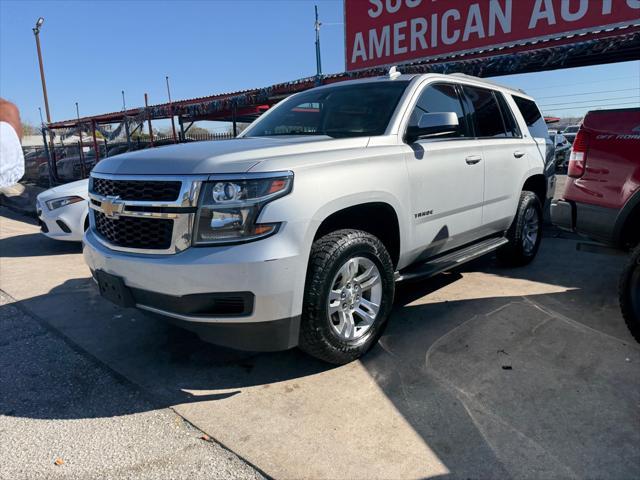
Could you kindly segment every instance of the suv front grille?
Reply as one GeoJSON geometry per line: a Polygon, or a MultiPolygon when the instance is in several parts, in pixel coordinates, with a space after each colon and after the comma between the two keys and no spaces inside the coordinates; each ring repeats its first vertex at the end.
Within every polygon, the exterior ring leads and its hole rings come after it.
{"type": "Polygon", "coordinates": [[[172,202],[178,199],[182,185],[180,181],[127,180],[115,180],[93,177],[91,179],[90,191],[101,196],[117,196],[122,200],[145,201],[161,201],[172,202]]]}
{"type": "Polygon", "coordinates": [[[116,246],[131,248],[164,250],[170,248],[172,243],[173,224],[173,220],[169,219],[145,218],[122,216],[118,218],[109,218],[101,212],[95,210],[95,227],[97,232],[103,237],[116,246]]]}

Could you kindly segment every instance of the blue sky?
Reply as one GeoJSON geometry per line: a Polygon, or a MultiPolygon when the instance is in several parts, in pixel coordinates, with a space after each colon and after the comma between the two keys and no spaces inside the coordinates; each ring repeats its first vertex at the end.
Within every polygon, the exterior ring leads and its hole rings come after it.
{"type": "MultiPolygon", "coordinates": [[[[342,0],[302,0],[126,1],[31,1],[0,0],[0,95],[15,102],[27,122],[39,124],[38,107],[43,105],[34,38],[31,30],[38,16],[46,17],[41,36],[51,111],[54,121],[75,117],[75,101],[79,102],[81,115],[97,114],[121,109],[121,89],[126,91],[127,106],[141,106],[146,91],[152,104],[166,101],[165,74],[170,76],[173,99],[180,99],[267,85],[315,74],[313,4],[318,3],[323,23],[322,36],[323,69],[326,74],[344,70],[342,0]]],[[[538,98],[546,113],[580,115],[594,105],[625,104],[640,105],[640,61],[619,64],[501,77],[499,81],[525,90],[538,98]]]]}

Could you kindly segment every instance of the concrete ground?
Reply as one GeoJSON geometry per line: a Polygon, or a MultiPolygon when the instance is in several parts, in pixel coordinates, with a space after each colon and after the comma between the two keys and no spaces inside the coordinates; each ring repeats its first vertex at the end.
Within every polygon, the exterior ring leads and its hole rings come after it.
{"type": "MultiPolygon", "coordinates": [[[[34,371],[58,362],[56,353],[45,346],[61,337],[113,374],[151,402],[143,402],[116,387],[92,388],[97,380],[59,364],[70,375],[63,381],[92,395],[91,408],[75,408],[53,398],[28,368],[20,368],[13,353],[11,366],[2,362],[1,390],[11,398],[0,403],[0,450],[23,449],[17,429],[29,424],[33,435],[51,435],[62,449],[68,437],[45,430],[93,423],[108,436],[111,424],[146,415],[158,418],[146,440],[150,444],[169,429],[156,415],[169,415],[168,408],[267,474],[277,478],[640,478],[640,349],[625,328],[617,306],[616,283],[624,258],[577,252],[575,239],[550,230],[536,261],[525,269],[502,269],[490,258],[467,265],[464,270],[400,287],[390,325],[381,341],[363,360],[338,368],[319,363],[296,350],[270,354],[239,353],[204,343],[195,336],[135,310],[121,310],[100,298],[81,259],[80,247],[47,240],[30,221],[3,210],[0,214],[0,289],[16,300],[0,308],[26,312],[57,334],[44,342],[32,359],[34,371]]],[[[64,450],[69,474],[100,477],[105,466],[80,450],[64,450]]],[[[47,476],[54,453],[46,444],[33,445],[27,471],[47,476]]],[[[0,472],[8,478],[20,478],[20,455],[9,453],[0,472]]],[[[189,459],[209,463],[216,450],[204,450],[189,459]]],[[[148,449],[151,456],[172,446],[154,445],[148,449]]],[[[119,471],[136,477],[134,471],[126,463],[119,471]]],[[[119,437],[125,445],[134,427],[119,437]]],[[[18,336],[21,327],[9,325],[8,331],[18,336]]],[[[237,474],[256,474],[248,469],[237,474]]]]}
{"type": "Polygon", "coordinates": [[[253,479],[264,477],[232,453],[218,445],[168,408],[157,408],[153,399],[145,397],[139,389],[63,338],[23,310],[10,298],[0,292],[0,383],[2,394],[0,398],[0,449],[3,458],[0,477],[8,479],[60,478],[145,479],[253,479]],[[106,408],[112,410],[117,415],[105,415],[106,408]],[[122,414],[129,409],[132,413],[122,414]]]}

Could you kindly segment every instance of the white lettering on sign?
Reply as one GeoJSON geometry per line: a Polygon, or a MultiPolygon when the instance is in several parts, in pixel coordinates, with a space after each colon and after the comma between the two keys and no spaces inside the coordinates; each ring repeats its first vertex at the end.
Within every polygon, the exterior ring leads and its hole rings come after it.
{"type": "Polygon", "coordinates": [[[373,18],[377,18],[378,17],[382,14],[383,10],[383,5],[381,0],[369,0],[369,2],[375,7],[375,11],[373,8],[368,9],[368,13],[369,17],[373,18]]]}
{"type": "Polygon", "coordinates": [[[574,12],[570,11],[571,3],[575,3],[575,0],[562,0],[561,7],[561,13],[562,19],[568,22],[572,22],[577,21],[583,18],[587,12],[588,6],[588,0],[578,0],[579,3],[578,10],[574,12]]]}
{"type": "Polygon", "coordinates": [[[360,59],[363,61],[367,61],[366,51],[363,37],[362,32],[357,32],[356,37],[355,35],[354,45],[351,62],[354,63],[360,59]]]}
{"type": "Polygon", "coordinates": [[[402,21],[404,22],[394,23],[393,35],[394,39],[393,44],[393,53],[397,55],[398,54],[403,54],[407,52],[407,48],[404,44],[406,37],[404,30],[407,25],[407,21],[402,21]]]}
{"type": "Polygon", "coordinates": [[[498,22],[503,33],[511,33],[512,4],[512,0],[506,0],[505,5],[505,9],[503,10],[499,1],[497,0],[491,0],[489,8],[489,36],[494,36],[496,33],[496,22],[498,22]]]}
{"type": "Polygon", "coordinates": [[[371,29],[369,32],[369,58],[380,58],[390,55],[390,26],[387,25],[383,27],[379,36],[376,29],[371,29]]]}
{"type": "Polygon", "coordinates": [[[556,20],[552,2],[549,0],[536,0],[532,15],[529,24],[529,29],[535,29],[537,25],[540,20],[546,20],[549,25],[556,25],[556,20]]]}
{"type": "Polygon", "coordinates": [[[402,0],[386,0],[386,8],[388,13],[395,13],[399,10],[402,5],[402,0]]]}
{"type": "Polygon", "coordinates": [[[348,65],[376,64],[376,60],[397,61],[456,51],[467,51],[510,41],[515,34],[523,38],[534,38],[538,35],[553,35],[564,28],[568,32],[591,27],[599,18],[602,25],[628,22],[624,16],[635,18],[640,8],[640,0],[458,0],[345,0],[356,6],[351,9],[360,11],[359,19],[367,18],[362,28],[353,30],[349,34],[348,65]]]}
{"type": "Polygon", "coordinates": [[[453,35],[449,35],[449,19],[452,18],[458,21],[461,17],[459,11],[454,9],[452,9],[445,12],[442,17],[441,21],[442,41],[445,44],[450,45],[456,43],[460,37],[460,33],[459,29],[454,29],[453,35]]]}
{"type": "Polygon", "coordinates": [[[468,41],[471,35],[471,34],[475,34],[480,38],[484,38],[485,36],[480,9],[480,6],[477,4],[472,4],[469,9],[467,19],[463,36],[463,41],[468,41]]]}
{"type": "Polygon", "coordinates": [[[412,51],[416,51],[418,48],[417,43],[420,42],[420,49],[427,49],[428,45],[425,37],[428,29],[428,24],[426,19],[422,17],[418,17],[411,20],[410,31],[410,47],[412,51]]]}

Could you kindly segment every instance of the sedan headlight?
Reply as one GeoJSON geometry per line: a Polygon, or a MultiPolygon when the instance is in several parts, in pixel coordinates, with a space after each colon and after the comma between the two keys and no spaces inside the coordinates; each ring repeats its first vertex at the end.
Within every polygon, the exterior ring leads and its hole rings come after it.
{"type": "Polygon", "coordinates": [[[199,204],[194,235],[194,245],[206,245],[237,242],[243,242],[263,238],[276,232],[279,224],[275,223],[263,224],[255,223],[264,205],[291,192],[293,181],[293,174],[289,172],[281,173],[263,174],[222,177],[204,183],[200,193],[199,204]]]}
{"type": "Polygon", "coordinates": [[[85,200],[84,198],[77,196],[70,196],[66,197],[62,197],[46,201],[46,204],[49,210],[53,210],[75,203],[81,202],[85,200]]]}

